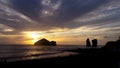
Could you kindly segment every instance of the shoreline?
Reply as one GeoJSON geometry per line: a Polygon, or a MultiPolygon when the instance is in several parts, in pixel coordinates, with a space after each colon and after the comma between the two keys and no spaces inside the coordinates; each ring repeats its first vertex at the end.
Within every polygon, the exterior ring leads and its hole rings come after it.
{"type": "Polygon", "coordinates": [[[116,52],[102,50],[101,48],[96,48],[86,49],[82,49],[78,48],[80,49],[70,50],[67,52],[74,52],[79,53],[75,55],[71,55],[62,57],[58,56],[60,57],[46,58],[41,59],[27,60],[19,61],[7,63],[8,62],[2,63],[4,64],[17,65],[15,64],[20,65],[29,65],[31,66],[35,64],[36,65],[63,65],[72,66],[85,67],[89,66],[90,67],[96,68],[96,66],[103,68],[107,68],[105,67],[110,68],[108,67],[113,68],[118,68],[118,63],[120,59],[119,60],[120,54],[120,53],[116,52]]]}

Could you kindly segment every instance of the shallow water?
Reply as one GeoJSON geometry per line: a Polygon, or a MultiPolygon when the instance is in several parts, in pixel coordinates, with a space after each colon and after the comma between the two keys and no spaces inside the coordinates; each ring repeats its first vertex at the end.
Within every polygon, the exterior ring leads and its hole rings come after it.
{"type": "Polygon", "coordinates": [[[77,54],[78,53],[71,52],[67,52],[63,50],[68,50],[81,48],[81,46],[39,46],[25,45],[0,45],[0,58],[5,58],[7,62],[10,62],[24,60],[30,60],[35,59],[48,58],[61,56],[65,56],[77,54]]]}

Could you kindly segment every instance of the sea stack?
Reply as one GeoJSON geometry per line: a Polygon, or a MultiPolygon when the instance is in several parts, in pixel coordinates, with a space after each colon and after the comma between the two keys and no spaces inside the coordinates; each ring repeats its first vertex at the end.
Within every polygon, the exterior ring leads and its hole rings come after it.
{"type": "Polygon", "coordinates": [[[34,43],[34,45],[47,46],[56,46],[56,41],[50,41],[44,38],[40,40],[38,40],[38,41],[34,43]]]}
{"type": "Polygon", "coordinates": [[[86,47],[91,47],[91,44],[89,38],[87,38],[86,43],[86,47]]]}
{"type": "Polygon", "coordinates": [[[93,39],[92,42],[92,47],[97,47],[98,44],[97,39],[93,39]]]}

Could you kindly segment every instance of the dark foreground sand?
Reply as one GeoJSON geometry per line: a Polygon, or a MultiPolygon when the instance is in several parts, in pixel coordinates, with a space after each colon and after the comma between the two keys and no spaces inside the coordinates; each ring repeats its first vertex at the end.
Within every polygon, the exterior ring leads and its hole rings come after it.
{"type": "Polygon", "coordinates": [[[77,68],[75,67],[79,68],[77,67],[82,68],[119,68],[119,63],[118,63],[120,59],[120,54],[119,52],[105,51],[107,50],[97,49],[80,49],[76,50],[69,50],[72,52],[77,52],[80,54],[76,55],[63,57],[49,58],[44,59],[30,60],[22,61],[7,63],[8,62],[2,63],[0,64],[6,66],[12,66],[17,65],[18,67],[22,67],[24,65],[30,67],[30,66],[39,67],[43,67],[41,66],[48,67],[46,66],[51,67],[55,67],[55,65],[58,67],[64,67],[66,66],[74,68],[73,67],[77,68]]]}

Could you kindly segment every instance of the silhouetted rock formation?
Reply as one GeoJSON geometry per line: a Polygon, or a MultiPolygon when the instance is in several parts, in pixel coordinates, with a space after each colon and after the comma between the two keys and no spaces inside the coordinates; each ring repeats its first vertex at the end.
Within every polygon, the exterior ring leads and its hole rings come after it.
{"type": "Polygon", "coordinates": [[[56,46],[56,42],[55,41],[51,41],[51,42],[46,39],[40,39],[42,40],[39,40],[33,44],[36,45],[43,45],[52,46],[56,46]]]}
{"type": "Polygon", "coordinates": [[[98,45],[97,40],[98,39],[93,39],[92,42],[92,47],[97,47],[97,43],[98,45]]]}
{"type": "Polygon", "coordinates": [[[86,40],[86,47],[91,47],[91,44],[89,38],[86,40]]]}
{"type": "Polygon", "coordinates": [[[116,50],[116,51],[120,49],[120,39],[116,41],[110,41],[106,43],[106,45],[101,49],[110,50],[116,50]]]}
{"type": "Polygon", "coordinates": [[[51,45],[56,46],[56,42],[55,41],[51,41],[50,44],[51,45]]]}

